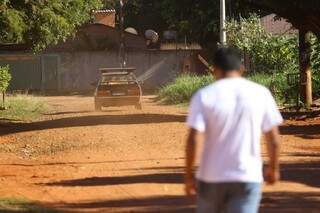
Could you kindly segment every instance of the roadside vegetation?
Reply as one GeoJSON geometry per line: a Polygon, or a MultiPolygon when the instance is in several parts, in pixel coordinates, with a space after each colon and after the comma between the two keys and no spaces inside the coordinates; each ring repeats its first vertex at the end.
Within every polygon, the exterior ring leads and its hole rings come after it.
{"type": "MultiPolygon", "coordinates": [[[[177,77],[175,81],[163,87],[159,90],[158,95],[159,99],[164,103],[169,104],[185,104],[189,102],[193,94],[202,88],[208,85],[214,81],[212,77],[210,76],[183,75],[178,77],[177,77]]],[[[279,105],[283,105],[286,101],[286,104],[291,104],[295,103],[295,99],[298,89],[288,85],[286,77],[283,73],[275,74],[261,73],[257,73],[246,76],[248,79],[253,81],[273,90],[274,95],[279,105]]],[[[320,97],[320,73],[314,76],[313,90],[315,97],[320,97]]]]}
{"type": "Polygon", "coordinates": [[[2,102],[1,100],[0,113],[0,121],[20,121],[33,120],[38,118],[42,114],[46,112],[48,108],[46,104],[39,98],[29,95],[13,95],[6,97],[6,91],[10,84],[11,77],[10,70],[9,66],[0,67],[0,91],[2,102]]]}
{"type": "MultiPolygon", "coordinates": [[[[293,33],[288,35],[274,35],[267,33],[261,25],[259,15],[253,14],[247,18],[240,18],[240,20],[231,20],[226,24],[227,40],[229,46],[233,46],[241,50],[246,57],[250,59],[250,66],[246,76],[251,80],[270,88],[279,104],[291,104],[295,103],[298,90],[297,84],[289,85],[287,81],[288,75],[299,74],[298,51],[298,35],[293,33]]],[[[175,104],[185,103],[189,102],[191,97],[198,89],[207,85],[213,81],[212,77],[206,76],[183,75],[178,77],[175,81],[161,88],[159,92],[159,97],[164,103],[175,104]]],[[[311,40],[312,52],[311,56],[312,60],[313,80],[313,91],[315,98],[320,97],[320,58],[319,54],[320,48],[320,41],[313,35],[311,40]]]]}
{"type": "Polygon", "coordinates": [[[167,85],[160,89],[158,95],[162,102],[168,104],[180,104],[187,103],[195,92],[201,88],[213,82],[213,80],[212,76],[205,76],[187,75],[183,75],[177,78],[176,78],[174,82],[167,85]]]}
{"type": "Polygon", "coordinates": [[[22,198],[0,198],[0,212],[16,212],[35,213],[59,213],[59,211],[47,209],[48,208],[41,207],[35,203],[26,199],[22,198]]]}
{"type": "Polygon", "coordinates": [[[5,109],[5,94],[10,82],[11,78],[12,78],[10,73],[9,66],[0,67],[0,91],[2,100],[2,104],[0,109],[3,110],[5,109]]]}
{"type": "Polygon", "coordinates": [[[49,109],[46,103],[39,98],[34,96],[28,95],[16,95],[14,96],[10,96],[6,98],[5,108],[7,109],[3,110],[0,110],[0,120],[19,121],[33,120],[38,118],[49,109]]]}

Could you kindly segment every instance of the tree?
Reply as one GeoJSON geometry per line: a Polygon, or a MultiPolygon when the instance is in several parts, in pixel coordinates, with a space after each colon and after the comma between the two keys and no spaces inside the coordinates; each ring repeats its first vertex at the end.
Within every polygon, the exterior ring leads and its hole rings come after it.
{"type": "MultiPolygon", "coordinates": [[[[160,33],[169,29],[178,31],[178,40],[184,42],[186,38],[188,42],[198,42],[206,48],[210,49],[214,48],[219,40],[219,8],[219,1],[207,0],[163,0],[159,1],[141,0],[125,0],[125,23],[126,27],[133,27],[137,29],[139,33],[143,35],[145,30],[152,29],[160,33]]],[[[249,15],[249,9],[243,4],[241,4],[241,0],[227,0],[227,13],[229,17],[239,18],[240,13],[244,16],[249,15]]],[[[117,4],[118,0],[111,0],[106,2],[105,6],[118,8],[117,4]]]]}
{"type": "Polygon", "coordinates": [[[312,82],[311,59],[311,52],[312,54],[311,43],[312,41],[309,32],[313,32],[319,39],[320,35],[320,1],[316,0],[307,0],[309,1],[301,0],[243,0],[252,6],[271,13],[275,13],[279,16],[284,18],[288,20],[293,26],[299,30],[299,51],[300,73],[300,94],[305,104],[309,107],[312,103],[312,82]]]}
{"type": "Polygon", "coordinates": [[[77,27],[86,22],[91,18],[92,10],[97,9],[103,6],[101,0],[33,0],[0,0],[0,29],[1,27],[0,36],[0,43],[24,43],[29,45],[36,50],[40,50],[51,44],[55,44],[61,40],[65,40],[76,31],[77,27]]]}
{"type": "Polygon", "coordinates": [[[245,53],[250,56],[252,64],[254,64],[255,71],[267,73],[283,72],[288,73],[297,69],[298,55],[297,40],[298,40],[296,35],[273,35],[265,30],[261,24],[259,15],[253,14],[246,18],[240,18],[240,21],[231,20],[226,23],[227,39],[228,45],[236,47],[245,53]]]}
{"type": "Polygon", "coordinates": [[[5,66],[7,67],[0,67],[0,93],[2,93],[2,108],[5,108],[5,102],[4,104],[5,98],[5,93],[9,85],[9,83],[11,79],[11,75],[9,71],[9,66],[5,66]]]}

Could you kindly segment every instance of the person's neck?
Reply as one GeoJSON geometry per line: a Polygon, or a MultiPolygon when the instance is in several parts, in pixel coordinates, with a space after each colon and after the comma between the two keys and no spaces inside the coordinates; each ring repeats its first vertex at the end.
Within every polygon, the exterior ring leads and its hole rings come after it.
{"type": "Polygon", "coordinates": [[[239,71],[232,71],[225,73],[225,74],[223,78],[234,78],[241,77],[241,75],[239,71]]]}

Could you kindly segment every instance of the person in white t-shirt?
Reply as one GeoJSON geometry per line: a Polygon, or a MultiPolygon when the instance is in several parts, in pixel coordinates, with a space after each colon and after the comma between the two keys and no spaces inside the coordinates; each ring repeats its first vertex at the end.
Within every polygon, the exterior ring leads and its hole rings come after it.
{"type": "Polygon", "coordinates": [[[227,47],[218,49],[214,56],[214,75],[216,82],[198,91],[192,98],[187,122],[189,129],[186,151],[186,167],[185,184],[187,196],[198,194],[197,213],[257,213],[261,198],[261,186],[264,178],[267,183],[274,184],[279,180],[279,134],[278,127],[283,121],[274,99],[268,89],[262,86],[241,77],[241,57],[237,50],[227,47]],[[195,179],[193,173],[196,145],[196,138],[198,133],[202,133],[204,137],[204,146],[198,171],[195,179]],[[266,135],[269,163],[264,169],[261,155],[260,140],[262,132],[266,135]]]}

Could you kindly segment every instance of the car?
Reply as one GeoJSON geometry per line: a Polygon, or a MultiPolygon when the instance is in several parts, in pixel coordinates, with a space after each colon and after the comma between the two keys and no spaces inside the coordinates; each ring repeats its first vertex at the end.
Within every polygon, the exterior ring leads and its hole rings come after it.
{"type": "Polygon", "coordinates": [[[141,110],[142,108],[141,102],[142,90],[139,82],[134,74],[135,68],[100,68],[101,75],[96,87],[94,95],[94,103],[96,111],[101,111],[102,107],[119,106],[123,106],[132,105],[141,110]]]}

